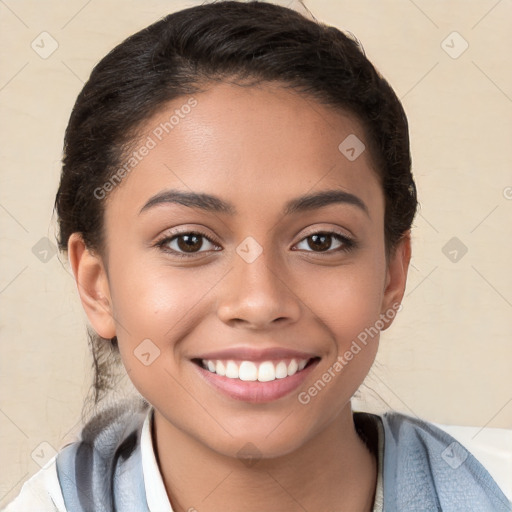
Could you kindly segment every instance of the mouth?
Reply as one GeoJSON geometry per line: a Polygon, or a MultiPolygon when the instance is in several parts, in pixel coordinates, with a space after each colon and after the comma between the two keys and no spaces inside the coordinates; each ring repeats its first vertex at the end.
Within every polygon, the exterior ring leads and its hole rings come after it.
{"type": "Polygon", "coordinates": [[[229,397],[238,400],[255,403],[261,403],[276,400],[290,393],[300,385],[319,362],[321,358],[316,356],[307,359],[289,358],[276,360],[256,361],[230,359],[226,360],[193,358],[192,360],[201,377],[216,390],[229,397]]]}
{"type": "Polygon", "coordinates": [[[236,379],[248,382],[254,381],[265,382],[270,382],[279,379],[290,377],[303,370],[321,358],[313,357],[308,359],[302,359],[294,358],[275,361],[270,360],[261,362],[257,362],[246,360],[216,360],[195,358],[191,360],[204,369],[217,375],[231,379],[236,379]]]}

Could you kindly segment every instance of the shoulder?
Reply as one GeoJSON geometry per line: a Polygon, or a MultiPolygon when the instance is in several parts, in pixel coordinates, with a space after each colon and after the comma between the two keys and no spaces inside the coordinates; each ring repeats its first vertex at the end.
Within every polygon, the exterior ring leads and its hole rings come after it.
{"type": "Polygon", "coordinates": [[[138,454],[141,430],[148,410],[148,402],[127,400],[121,401],[98,413],[85,424],[81,431],[79,440],[62,447],[57,454],[40,470],[24,483],[19,494],[2,512],[24,512],[28,511],[47,512],[65,512],[69,510],[81,510],[91,504],[91,500],[95,500],[92,510],[103,510],[102,506],[95,508],[105,497],[124,492],[126,500],[143,494],[143,490],[136,485],[127,493],[125,488],[130,486],[129,476],[133,477],[131,482],[141,483],[138,472],[138,454]],[[123,488],[112,487],[113,480],[123,483],[123,488]],[[119,478],[119,473],[123,473],[123,478],[119,478]]]}
{"type": "Polygon", "coordinates": [[[398,413],[389,412],[381,416],[384,435],[383,479],[385,504],[389,510],[424,510],[427,503],[437,510],[455,510],[478,511],[490,510],[511,512],[512,505],[489,473],[470,451],[444,430],[429,422],[398,413]]]}
{"type": "Polygon", "coordinates": [[[58,478],[66,507],[72,511],[95,510],[122,510],[135,502],[141,511],[146,510],[146,504],[141,454],[141,434],[149,404],[144,401],[130,399],[120,402],[98,413],[82,429],[80,440],[65,447],[59,451],[56,462],[58,478]]]}
{"type": "Polygon", "coordinates": [[[56,465],[56,455],[47,464],[24,483],[18,496],[3,509],[2,512],[24,512],[28,511],[49,512],[66,512],[62,494],[57,474],[56,465]]]}

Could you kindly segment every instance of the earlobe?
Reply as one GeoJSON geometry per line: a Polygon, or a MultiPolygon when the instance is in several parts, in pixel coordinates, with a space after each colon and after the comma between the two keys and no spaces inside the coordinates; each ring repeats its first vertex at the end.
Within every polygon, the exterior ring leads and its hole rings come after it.
{"type": "Polygon", "coordinates": [[[82,304],[88,318],[93,328],[101,337],[109,339],[115,336],[115,323],[113,317],[110,290],[106,271],[101,257],[87,248],[80,233],[73,233],[70,237],[68,243],[68,256],[82,304]]]}
{"type": "MultiPolygon", "coordinates": [[[[402,301],[405,290],[409,265],[411,257],[411,244],[410,229],[402,237],[394,250],[391,254],[388,264],[381,314],[386,314],[390,309],[397,310],[399,305],[402,301]]],[[[392,322],[386,324],[385,330],[392,322]]]]}

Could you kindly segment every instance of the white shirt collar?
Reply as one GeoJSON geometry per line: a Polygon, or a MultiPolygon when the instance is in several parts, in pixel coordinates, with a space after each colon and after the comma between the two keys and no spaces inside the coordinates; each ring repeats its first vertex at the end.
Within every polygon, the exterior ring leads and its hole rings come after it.
{"type": "Polygon", "coordinates": [[[155,456],[155,452],[151,433],[153,420],[154,408],[150,407],[144,422],[141,434],[141,451],[145,490],[147,502],[150,512],[173,512],[155,456]]]}

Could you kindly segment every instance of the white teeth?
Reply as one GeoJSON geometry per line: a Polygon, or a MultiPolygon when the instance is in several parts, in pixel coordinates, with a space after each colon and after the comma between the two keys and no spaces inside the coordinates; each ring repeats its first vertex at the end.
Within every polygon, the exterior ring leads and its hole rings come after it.
{"type": "Polygon", "coordinates": [[[296,360],[294,359],[292,359],[288,366],[288,376],[294,375],[297,371],[298,369],[298,365],[296,360]]]}
{"type": "Polygon", "coordinates": [[[305,359],[299,360],[295,359],[291,359],[288,364],[284,361],[281,361],[276,364],[271,361],[266,361],[259,364],[249,361],[241,361],[239,365],[234,361],[230,360],[226,362],[218,360],[202,360],[203,367],[213,373],[233,379],[239,379],[243,381],[252,381],[267,382],[288,377],[304,369],[309,360],[305,359]]]}
{"type": "Polygon", "coordinates": [[[276,378],[280,378],[278,379],[284,378],[288,376],[287,367],[286,363],[282,361],[281,360],[276,367],[275,372],[276,378]]]}
{"type": "Polygon", "coordinates": [[[269,361],[261,363],[258,372],[258,381],[265,382],[272,381],[276,379],[276,370],[273,363],[269,361]]]}
{"type": "Polygon", "coordinates": [[[238,372],[239,374],[238,379],[245,381],[256,381],[258,377],[258,369],[256,365],[252,362],[248,361],[243,361],[240,365],[238,372]]]}
{"type": "Polygon", "coordinates": [[[238,367],[234,361],[228,361],[226,367],[226,372],[225,376],[229,378],[237,379],[239,376],[238,367]]]}
{"type": "Polygon", "coordinates": [[[225,376],[226,372],[226,370],[224,364],[223,365],[222,361],[217,361],[214,372],[221,376],[225,376]]]}

